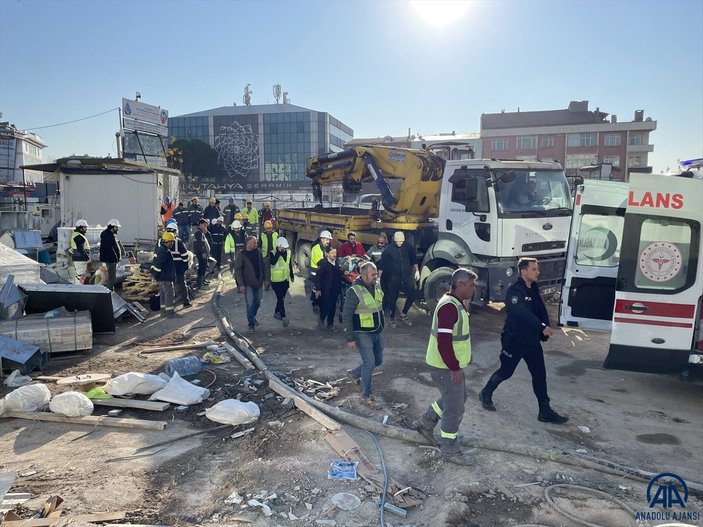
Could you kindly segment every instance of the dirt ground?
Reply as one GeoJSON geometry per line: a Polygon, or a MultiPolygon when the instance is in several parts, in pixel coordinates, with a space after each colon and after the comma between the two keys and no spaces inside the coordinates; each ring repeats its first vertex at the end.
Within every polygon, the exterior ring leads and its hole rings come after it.
{"type": "MultiPolygon", "coordinates": [[[[378,494],[361,479],[352,482],[327,479],[330,463],[339,457],[325,441],[322,425],[295,409],[286,409],[255,370],[246,370],[236,362],[209,367],[195,376],[211,389],[211,399],[184,412],[125,409],[123,417],[168,421],[165,431],[148,431],[98,427],[90,435],[91,427],[13,419],[0,419],[0,471],[20,473],[11,492],[31,492],[34,496],[20,512],[35,512],[51,495],[61,495],[69,512],[127,511],[127,521],[138,524],[292,526],[338,525],[351,527],[380,525],[380,514],[373,500],[378,494]],[[200,435],[134,456],[136,449],[217,425],[199,413],[222,399],[239,398],[259,404],[262,414],[256,423],[200,435]],[[332,496],[343,491],[360,497],[362,505],[351,511],[334,510],[325,516],[332,496]],[[273,515],[265,516],[261,508],[246,504],[252,498],[269,505],[273,515]],[[231,433],[254,426],[253,433],[233,439],[231,433]]],[[[499,387],[494,396],[498,412],[482,410],[476,395],[498,364],[499,336],[504,314],[488,307],[471,313],[473,362],[466,371],[471,394],[460,432],[462,439],[493,443],[517,453],[529,447],[571,453],[576,451],[653,473],[674,472],[689,482],[702,482],[703,382],[681,382],[678,377],[604,370],[602,366],[609,335],[563,329],[545,345],[550,394],[554,409],[571,417],[565,426],[539,423],[528,371],[522,363],[513,378],[499,387]]],[[[553,484],[586,486],[617,498],[636,512],[652,512],[646,496],[647,482],[512,453],[478,449],[476,466],[466,467],[444,464],[432,449],[379,436],[387,472],[404,486],[411,486],[427,494],[421,507],[409,509],[406,519],[385,513],[385,525],[481,527],[535,524],[552,527],[581,525],[557,512],[545,499],[545,489],[553,484]]],[[[357,365],[358,354],[348,351],[341,331],[320,331],[304,295],[302,279],[294,283],[286,308],[292,325],[285,329],[273,316],[275,293],[267,291],[258,317],[261,323],[253,340],[268,367],[290,382],[295,378],[338,382],[339,394],[327,402],[351,412],[400,425],[412,422],[436,396],[423,360],[431,317],[417,307],[411,311],[412,326],[385,330],[385,362],[374,379],[375,392],[384,409],[375,413],[360,404],[357,385],[345,379],[346,370],[357,365]]],[[[201,349],[139,355],[151,345],[187,344],[212,339],[223,341],[211,304],[211,292],[199,296],[181,320],[162,319],[153,313],[143,325],[130,318],[120,321],[116,335],[96,336],[93,352],[51,359],[43,374],[62,376],[90,373],[161,372],[167,359],[202,353],[201,349]]],[[[601,496],[568,486],[551,489],[556,506],[584,522],[605,526],[660,525],[662,521],[636,522],[633,514],[601,496]]],[[[220,302],[235,329],[246,329],[244,300],[225,279],[220,302]]],[[[348,425],[343,426],[374,464],[382,462],[370,435],[348,425]]],[[[692,492],[683,511],[703,514],[702,500],[692,492]]],[[[703,520],[690,516],[685,525],[703,525],[703,520]]],[[[97,406],[94,415],[105,414],[109,408],[97,406]]],[[[56,384],[47,384],[53,393],[61,391],[56,384]]],[[[556,317],[556,305],[550,305],[553,321],[556,317]]],[[[0,397],[10,391],[2,386],[0,397]]]]}

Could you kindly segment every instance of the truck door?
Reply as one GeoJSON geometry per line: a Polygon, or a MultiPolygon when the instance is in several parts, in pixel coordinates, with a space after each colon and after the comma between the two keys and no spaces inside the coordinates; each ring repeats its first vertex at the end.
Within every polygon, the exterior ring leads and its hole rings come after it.
{"type": "Polygon", "coordinates": [[[628,184],[609,181],[588,180],[578,186],[574,201],[564,279],[560,303],[560,325],[605,331],[611,330],[617,273],[619,263],[627,196],[628,184]]]}
{"type": "Polygon", "coordinates": [[[613,323],[609,352],[604,365],[607,368],[664,373],[681,371],[686,366],[695,341],[700,321],[700,304],[703,287],[703,264],[699,259],[703,213],[703,181],[674,176],[662,176],[633,174],[631,180],[624,225],[624,233],[620,255],[620,267],[617,277],[613,323]]]}

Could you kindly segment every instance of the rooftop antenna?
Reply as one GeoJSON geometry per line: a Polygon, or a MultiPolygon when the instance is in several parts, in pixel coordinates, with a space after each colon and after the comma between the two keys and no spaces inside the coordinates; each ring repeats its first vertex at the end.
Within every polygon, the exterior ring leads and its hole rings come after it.
{"type": "Polygon", "coordinates": [[[140,92],[138,91],[136,91],[135,97],[135,101],[139,101],[141,98],[142,97],[140,92]]]}
{"type": "Polygon", "coordinates": [[[273,95],[275,100],[275,104],[279,104],[279,102],[281,95],[281,87],[280,83],[277,83],[273,85],[273,95]]]}
{"type": "Polygon", "coordinates": [[[283,104],[290,104],[290,100],[288,96],[288,92],[286,91],[287,92],[283,92],[283,104]]]}
{"type": "Polygon", "coordinates": [[[253,92],[250,88],[250,84],[246,84],[246,85],[244,89],[243,101],[246,106],[251,106],[251,97],[253,93],[253,92]]]}

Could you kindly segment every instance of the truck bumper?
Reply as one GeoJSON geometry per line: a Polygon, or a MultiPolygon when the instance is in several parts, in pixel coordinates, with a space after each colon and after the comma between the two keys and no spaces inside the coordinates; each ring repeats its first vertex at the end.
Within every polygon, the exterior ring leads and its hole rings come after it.
{"type": "MultiPolygon", "coordinates": [[[[485,276],[480,276],[487,285],[487,290],[484,297],[493,302],[500,302],[504,301],[507,288],[518,278],[517,261],[513,258],[502,258],[488,263],[485,276]]],[[[563,281],[565,265],[565,255],[560,254],[556,256],[542,256],[538,258],[540,270],[540,279],[538,283],[540,287],[540,291],[543,296],[555,293],[559,290],[563,281]]]]}

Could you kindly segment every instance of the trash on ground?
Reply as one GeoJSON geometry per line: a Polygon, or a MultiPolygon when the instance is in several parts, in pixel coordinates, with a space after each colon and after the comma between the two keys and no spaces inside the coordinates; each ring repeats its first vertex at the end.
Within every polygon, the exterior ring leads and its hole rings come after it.
{"type": "Polygon", "coordinates": [[[348,493],[339,493],[332,496],[331,501],[336,507],[342,510],[346,511],[350,511],[360,506],[361,502],[360,498],[354,494],[348,493]]]}
{"type": "Polygon", "coordinates": [[[579,426],[578,429],[583,433],[590,433],[590,428],[586,426],[579,426]]]}
{"type": "Polygon", "coordinates": [[[34,412],[44,409],[49,403],[51,396],[49,389],[45,384],[33,384],[20,387],[11,392],[2,400],[0,400],[0,415],[5,412],[16,411],[34,412]]]}
{"type": "Polygon", "coordinates": [[[168,382],[155,375],[136,372],[131,372],[118,376],[108,381],[104,387],[105,391],[112,396],[120,396],[132,394],[150,395],[166,387],[168,382]]]}
{"type": "Polygon", "coordinates": [[[270,516],[273,514],[271,508],[267,505],[255,499],[251,499],[246,503],[250,506],[257,507],[261,507],[263,512],[266,517],[270,516]]]}
{"type": "Polygon", "coordinates": [[[94,406],[90,399],[82,393],[73,391],[62,393],[53,397],[49,406],[51,412],[70,417],[81,417],[93,414],[94,406]]]}
{"type": "Polygon", "coordinates": [[[19,370],[15,369],[5,380],[3,383],[9,387],[15,388],[23,386],[32,382],[32,378],[21,374],[19,370]]]}
{"type": "Polygon", "coordinates": [[[258,420],[260,413],[258,405],[252,402],[244,402],[234,399],[226,399],[207,409],[205,414],[208,419],[215,422],[234,425],[250,423],[258,420]]]}
{"type": "Polygon", "coordinates": [[[210,396],[210,390],[196,386],[185,380],[176,372],[174,372],[172,378],[164,388],[152,394],[149,400],[159,400],[168,402],[179,405],[191,405],[200,403],[210,396]]]}
{"type": "Polygon", "coordinates": [[[330,465],[330,470],[328,473],[328,479],[343,480],[357,480],[356,468],[359,462],[353,461],[355,462],[340,460],[335,460],[330,465]]]}

